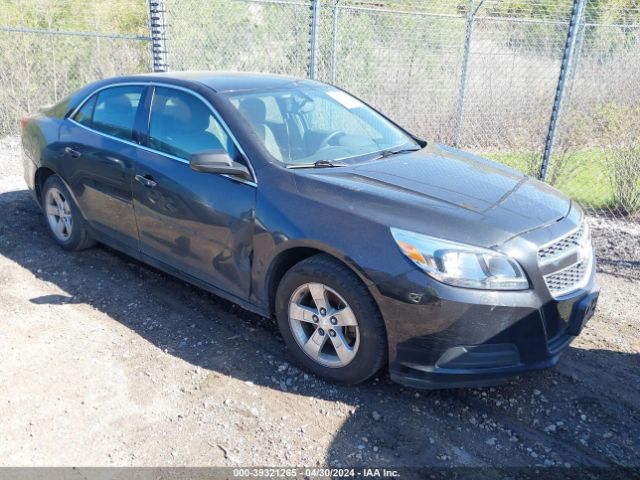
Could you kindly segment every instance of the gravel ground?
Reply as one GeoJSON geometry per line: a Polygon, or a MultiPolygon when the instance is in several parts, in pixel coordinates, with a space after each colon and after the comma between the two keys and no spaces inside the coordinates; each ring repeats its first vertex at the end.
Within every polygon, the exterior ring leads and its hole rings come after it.
{"type": "Polygon", "coordinates": [[[102,246],[79,253],[64,252],[50,240],[42,218],[25,189],[16,139],[0,139],[0,378],[0,466],[39,465],[192,465],[471,466],[640,466],[640,347],[638,311],[640,304],[639,227],[610,220],[593,220],[593,235],[600,259],[602,293],[598,312],[554,369],[518,378],[496,388],[419,392],[392,384],[385,373],[357,388],[338,387],[309,376],[292,366],[274,322],[246,312],[224,301],[102,246]]]}

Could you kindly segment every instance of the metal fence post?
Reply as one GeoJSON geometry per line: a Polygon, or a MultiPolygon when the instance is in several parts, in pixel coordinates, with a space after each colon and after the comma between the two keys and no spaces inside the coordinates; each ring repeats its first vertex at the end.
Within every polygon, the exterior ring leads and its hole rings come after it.
{"type": "Polygon", "coordinates": [[[320,0],[311,0],[311,8],[309,48],[309,55],[308,76],[312,79],[316,79],[318,74],[318,60],[319,38],[319,20],[320,0]]]}
{"type": "Polygon", "coordinates": [[[468,66],[470,54],[470,50],[475,16],[485,0],[481,0],[476,8],[473,8],[475,0],[469,0],[464,50],[463,55],[461,75],[459,88],[456,126],[453,144],[457,147],[459,146],[464,114],[464,109],[466,86],[468,79],[468,66]]]}
{"type": "Polygon", "coordinates": [[[163,72],[168,70],[167,49],[166,32],[165,9],[164,0],[149,0],[149,10],[152,56],[152,67],[154,72],[163,72]]]}
{"type": "Polygon", "coordinates": [[[547,176],[549,164],[553,148],[558,119],[560,114],[568,76],[570,72],[574,55],[577,35],[585,4],[585,0],[574,0],[561,65],[547,135],[539,175],[539,179],[544,181],[547,176]]]}
{"type": "Polygon", "coordinates": [[[335,85],[336,83],[337,59],[337,40],[338,18],[338,4],[340,0],[334,0],[332,15],[332,50],[331,73],[331,83],[335,85]]]}

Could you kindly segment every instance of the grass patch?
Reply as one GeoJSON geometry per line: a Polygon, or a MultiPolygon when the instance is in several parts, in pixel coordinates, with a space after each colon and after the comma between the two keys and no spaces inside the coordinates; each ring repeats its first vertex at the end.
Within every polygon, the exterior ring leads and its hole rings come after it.
{"type": "MultiPolygon", "coordinates": [[[[613,208],[616,204],[613,187],[607,171],[607,166],[601,150],[593,148],[591,149],[584,149],[568,154],[554,154],[551,160],[547,180],[555,187],[583,206],[591,208],[613,208]]],[[[529,152],[486,152],[481,155],[525,172],[537,178],[542,155],[529,152]]]]}

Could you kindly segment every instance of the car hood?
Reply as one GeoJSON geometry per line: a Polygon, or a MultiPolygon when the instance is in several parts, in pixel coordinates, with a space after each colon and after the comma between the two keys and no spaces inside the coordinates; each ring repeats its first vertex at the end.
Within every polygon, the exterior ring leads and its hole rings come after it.
{"type": "Polygon", "coordinates": [[[432,144],[419,151],[397,155],[348,167],[302,170],[296,170],[296,182],[300,193],[311,201],[325,202],[329,207],[347,210],[384,224],[444,238],[484,246],[494,246],[520,234],[560,220],[567,215],[571,207],[570,200],[553,188],[518,171],[500,164],[450,147],[432,144]]]}

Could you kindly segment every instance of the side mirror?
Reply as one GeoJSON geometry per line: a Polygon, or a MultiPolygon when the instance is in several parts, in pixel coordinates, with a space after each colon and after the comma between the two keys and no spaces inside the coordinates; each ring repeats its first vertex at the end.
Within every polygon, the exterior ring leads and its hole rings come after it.
{"type": "Polygon", "coordinates": [[[248,169],[242,164],[233,161],[226,151],[220,149],[215,150],[211,150],[195,153],[190,156],[190,168],[195,171],[205,173],[213,173],[237,176],[244,179],[251,179],[251,175],[248,169]]]}

